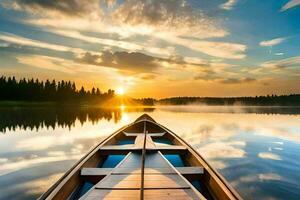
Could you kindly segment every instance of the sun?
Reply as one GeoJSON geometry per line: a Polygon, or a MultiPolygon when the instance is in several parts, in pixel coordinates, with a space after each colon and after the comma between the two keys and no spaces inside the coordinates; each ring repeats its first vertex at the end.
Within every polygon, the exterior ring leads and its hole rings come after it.
{"type": "Polygon", "coordinates": [[[116,92],[117,95],[124,95],[125,93],[125,92],[124,88],[120,87],[118,88],[117,88],[115,92],[116,92]]]}

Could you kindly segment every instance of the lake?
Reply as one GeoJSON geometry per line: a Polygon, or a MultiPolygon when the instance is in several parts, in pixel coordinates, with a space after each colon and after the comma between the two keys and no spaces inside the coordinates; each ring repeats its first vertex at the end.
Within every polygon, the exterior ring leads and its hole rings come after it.
{"type": "Polygon", "coordinates": [[[244,199],[300,199],[300,107],[251,107],[193,106],[164,106],[152,108],[123,108],[111,110],[89,107],[37,107],[33,108],[27,107],[0,107],[0,200],[15,199],[35,199],[45,191],[79,159],[100,141],[119,128],[133,121],[143,113],[148,113],[158,122],[175,132],[190,144],[215,168],[227,179],[244,199]]]}

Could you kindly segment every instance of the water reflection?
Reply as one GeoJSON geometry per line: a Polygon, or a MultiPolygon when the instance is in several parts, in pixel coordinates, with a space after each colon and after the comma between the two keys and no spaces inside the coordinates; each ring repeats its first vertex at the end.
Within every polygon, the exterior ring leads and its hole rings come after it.
{"type": "Polygon", "coordinates": [[[88,121],[93,123],[93,124],[98,122],[103,119],[108,121],[113,120],[116,124],[121,120],[126,120],[121,116],[125,112],[150,112],[154,110],[154,108],[129,108],[123,109],[125,108],[105,109],[97,107],[84,107],[68,106],[66,107],[45,107],[33,108],[25,107],[11,108],[0,107],[0,132],[4,133],[11,130],[22,129],[37,130],[44,127],[49,128],[55,129],[57,127],[69,128],[70,129],[75,126],[75,121],[78,120],[82,124],[88,121]]]}
{"type": "MultiPolygon", "coordinates": [[[[261,114],[247,113],[238,106],[234,112],[227,112],[229,108],[212,107],[208,108],[190,107],[159,107],[146,110],[142,108],[130,108],[109,110],[97,108],[77,108],[70,107],[66,108],[0,108],[0,123],[1,131],[6,134],[0,134],[0,199],[35,199],[44,191],[91,148],[118,128],[133,121],[144,112],[151,112],[150,115],[157,121],[172,130],[193,146],[214,167],[234,186],[245,199],[300,199],[300,162],[300,115],[286,111],[281,114],[259,113],[261,114]]],[[[284,110],[288,108],[280,108],[284,110]]]]}

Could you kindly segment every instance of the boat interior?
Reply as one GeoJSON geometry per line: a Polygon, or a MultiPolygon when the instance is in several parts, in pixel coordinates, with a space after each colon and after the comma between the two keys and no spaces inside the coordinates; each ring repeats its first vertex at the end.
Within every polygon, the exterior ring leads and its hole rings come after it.
{"type": "Polygon", "coordinates": [[[93,149],[84,157],[44,194],[39,199],[97,200],[102,199],[167,199],[241,199],[234,189],[192,148],[175,134],[166,128],[156,122],[149,116],[144,114],[133,123],[122,128],[110,136],[93,149]]]}

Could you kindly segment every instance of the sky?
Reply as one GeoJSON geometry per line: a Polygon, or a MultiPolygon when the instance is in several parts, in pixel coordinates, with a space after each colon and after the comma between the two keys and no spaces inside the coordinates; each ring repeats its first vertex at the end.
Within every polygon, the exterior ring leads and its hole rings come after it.
{"type": "Polygon", "coordinates": [[[259,95],[300,93],[300,0],[137,0],[0,0],[0,74],[7,76],[45,79],[70,80],[89,89],[94,86],[104,90],[123,87],[127,95],[134,97],[150,97],[161,98],[173,96],[252,96],[259,95]]]}

